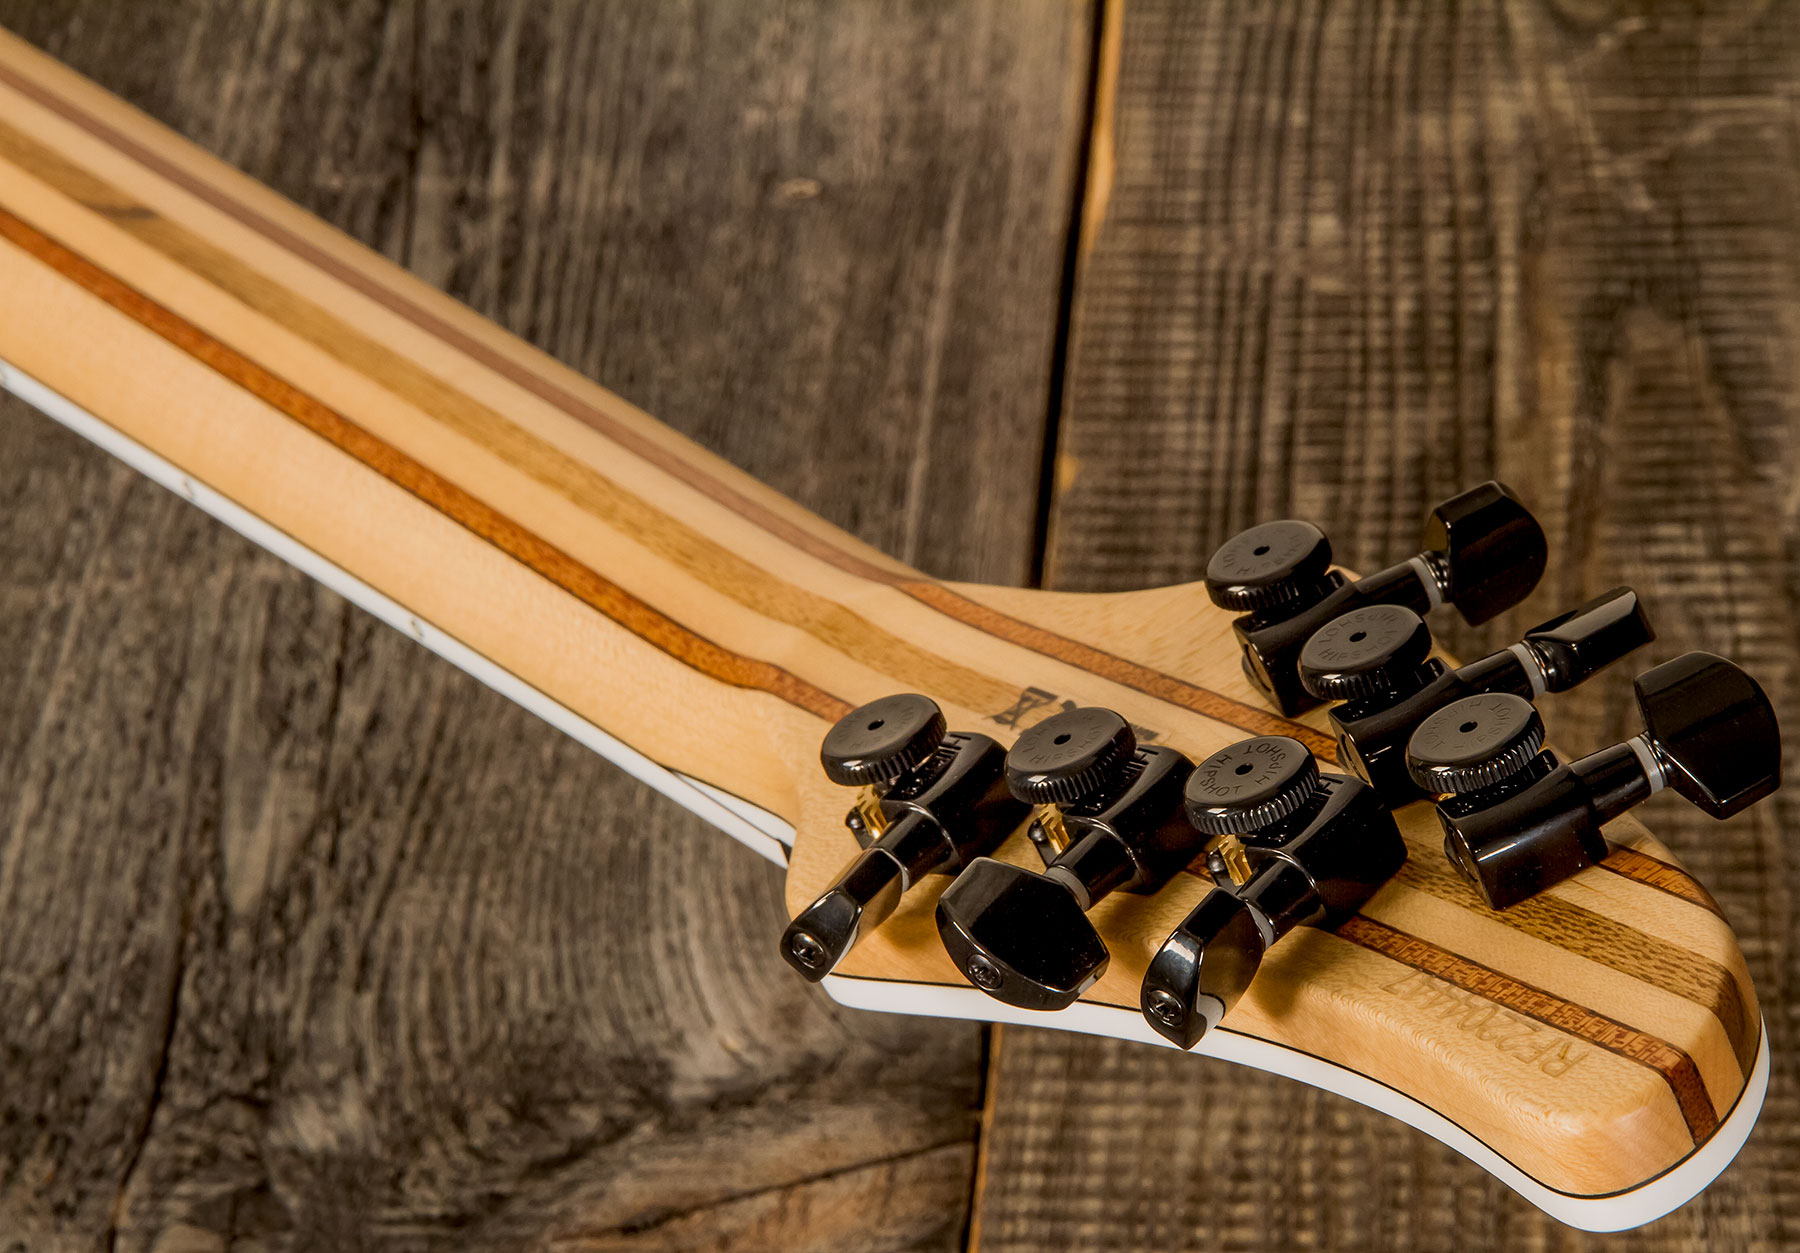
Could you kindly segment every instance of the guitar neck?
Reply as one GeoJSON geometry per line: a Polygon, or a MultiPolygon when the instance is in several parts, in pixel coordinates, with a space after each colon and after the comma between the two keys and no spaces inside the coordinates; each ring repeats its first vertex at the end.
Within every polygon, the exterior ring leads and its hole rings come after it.
{"type": "MultiPolygon", "coordinates": [[[[950,726],[1003,739],[1061,707],[1105,705],[1152,739],[1199,759],[1247,735],[1292,734],[1329,763],[1336,752],[1319,710],[1296,722],[1268,712],[1241,670],[1229,620],[1196,585],[1090,597],[937,582],[844,534],[3,33],[0,37],[0,382],[778,861],[789,861],[789,908],[801,908],[829,886],[856,846],[841,822],[849,798],[824,780],[817,757],[825,726],[875,696],[916,690],[939,702],[950,726]]],[[[1280,947],[1214,1047],[1257,1065],[1292,1068],[1433,1131],[1556,1211],[1616,1224],[1642,1216],[1607,1199],[1666,1177],[1652,1210],[1690,1197],[1743,1143],[1767,1077],[1767,1047],[1742,955],[1711,899],[1632,818],[1608,826],[1615,849],[1593,873],[1509,914],[1488,910],[1441,860],[1442,832],[1424,805],[1400,815],[1411,860],[1355,919],[1280,947]],[[1496,1046],[1489,1023],[1515,1031],[1496,1046]]],[[[834,975],[833,993],[853,1002],[933,1013],[993,1013],[946,958],[931,921],[941,883],[922,883],[834,975]]],[[[1064,1021],[1076,1028],[1150,1039],[1135,999],[1149,957],[1211,883],[1194,873],[1155,895],[1118,894],[1097,911],[1113,945],[1112,966],[1064,1021]]],[[[1037,856],[1018,836],[995,854],[1029,866],[1037,856]]]]}
{"type": "Polygon", "coordinates": [[[12,38],[0,33],[0,323],[0,356],[13,389],[534,708],[763,850],[796,810],[791,766],[828,720],[894,681],[880,675],[924,663],[872,622],[927,586],[914,572],[844,534],[12,38]]]}
{"type": "Polygon", "coordinates": [[[1170,640],[1185,634],[1191,674],[1209,671],[1229,628],[1195,588],[1083,598],[936,582],[843,533],[12,38],[0,35],[0,279],[11,298],[0,307],[0,356],[14,389],[771,856],[783,856],[824,727],[856,704],[897,689],[928,692],[960,723],[1008,724],[1007,711],[1073,696],[1104,702],[1199,747],[1261,732],[1292,731],[1327,752],[1329,739],[1262,710],[1232,665],[1205,687],[1172,678],[1170,640]]]}

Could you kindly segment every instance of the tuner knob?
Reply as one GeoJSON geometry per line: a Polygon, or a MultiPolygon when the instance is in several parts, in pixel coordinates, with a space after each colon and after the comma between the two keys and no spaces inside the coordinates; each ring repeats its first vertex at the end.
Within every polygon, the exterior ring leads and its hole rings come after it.
{"type": "Polygon", "coordinates": [[[1654,637],[1635,591],[1617,588],[1531,629],[1520,642],[1452,670],[1435,657],[1421,660],[1426,643],[1422,632],[1401,648],[1402,655],[1389,671],[1379,657],[1387,640],[1371,625],[1361,643],[1369,652],[1360,655],[1346,637],[1355,635],[1365,620],[1375,625],[1384,617],[1398,626],[1405,611],[1395,607],[1352,611],[1321,629],[1302,651],[1301,676],[1319,695],[1356,690],[1357,696],[1327,712],[1339,747],[1339,759],[1376,788],[1391,807],[1422,798],[1423,793],[1407,767],[1406,750],[1413,733],[1431,714],[1462,698],[1504,692],[1529,700],[1573,686],[1654,637]],[[1363,687],[1338,686],[1338,674],[1361,670],[1366,663],[1374,673],[1358,674],[1363,687]]]}
{"type": "MultiPolygon", "coordinates": [[[[1609,850],[1601,828],[1633,806],[1669,786],[1714,818],[1727,818],[1777,789],[1780,781],[1779,730],[1771,704],[1753,678],[1726,659],[1695,651],[1646,672],[1634,684],[1647,729],[1641,735],[1561,766],[1546,752],[1526,770],[1515,768],[1507,784],[1447,797],[1436,806],[1451,862],[1481,893],[1491,908],[1503,909],[1603,859],[1609,850]]],[[[1479,713],[1477,702],[1511,702],[1493,721],[1517,716],[1525,702],[1516,697],[1483,696],[1450,704],[1420,725],[1408,750],[1417,776],[1428,758],[1453,754],[1452,737],[1479,713]],[[1434,724],[1450,727],[1437,747],[1428,734],[1434,724]]]]}
{"type": "Polygon", "coordinates": [[[938,704],[921,694],[903,693],[877,699],[849,712],[826,733],[821,750],[821,761],[826,775],[835,783],[848,787],[890,783],[927,762],[946,736],[946,723],[938,704]]]}
{"type": "Polygon", "coordinates": [[[1667,785],[1710,816],[1719,819],[1730,817],[1778,789],[1781,778],[1780,729],[1772,706],[1756,679],[1726,659],[1702,652],[1691,652],[1643,673],[1633,684],[1647,732],[1641,737],[1667,785]]]}
{"type": "Polygon", "coordinates": [[[1453,795],[1484,791],[1517,777],[1531,765],[1542,749],[1544,733],[1540,716],[1530,702],[1509,693],[1491,693],[1464,698],[1443,707],[1419,724],[1408,745],[1408,765],[1414,781],[1428,794],[1453,795]]]}
{"type": "Polygon", "coordinates": [[[1251,984],[1269,943],[1257,910],[1240,897],[1222,888],[1209,892],[1156,953],[1148,967],[1140,989],[1140,1008],[1154,1030],[1182,1049],[1190,1049],[1234,1006],[1251,984]]]}
{"type": "Polygon", "coordinates": [[[1301,520],[1288,519],[1261,524],[1236,534],[1215,551],[1207,566],[1205,580],[1210,598],[1219,606],[1236,613],[1263,613],[1315,598],[1329,587],[1326,578],[1333,556],[1329,540],[1317,526],[1301,520]]]}
{"type": "Polygon", "coordinates": [[[1265,736],[1240,741],[1201,761],[1187,780],[1184,797],[1188,819],[1199,831],[1211,835],[1248,835],[1261,832],[1299,810],[1320,787],[1320,774],[1315,756],[1297,740],[1284,736],[1265,736]]]}
{"type": "Polygon", "coordinates": [[[1543,689],[1554,692],[1566,691],[1655,637],[1638,595],[1632,588],[1619,586],[1581,606],[1533,628],[1524,635],[1523,647],[1538,663],[1543,689]]]}
{"type": "Polygon", "coordinates": [[[1417,613],[1401,605],[1373,605],[1336,618],[1315,632],[1300,653],[1299,670],[1302,684],[1311,694],[1325,700],[1354,701],[1376,696],[1393,697],[1422,687],[1430,676],[1425,666],[1433,644],[1430,629],[1417,613]]]}
{"type": "Polygon", "coordinates": [[[1206,583],[1210,597],[1220,606],[1243,613],[1231,625],[1241,647],[1244,672],[1283,714],[1294,715],[1319,701],[1303,684],[1298,665],[1305,646],[1320,629],[1345,614],[1372,605],[1400,605],[1421,615],[1448,603],[1473,625],[1484,622],[1524,597],[1539,580],[1546,560],[1543,530],[1505,486],[1490,481],[1439,504],[1425,525],[1424,549],[1403,561],[1350,582],[1341,571],[1329,570],[1330,547],[1316,527],[1297,521],[1269,523],[1234,536],[1209,560],[1206,583]]]}
{"type": "Polygon", "coordinates": [[[1006,756],[1005,778],[1014,796],[1030,804],[1074,804],[1113,789],[1136,748],[1136,739],[1128,723],[1117,712],[1099,707],[1086,707],[1059,713],[1024,731],[1006,756]]]}
{"type": "Polygon", "coordinates": [[[989,736],[965,732],[948,733],[939,706],[920,694],[900,694],[869,702],[839,720],[825,735],[820,757],[827,776],[840,785],[864,788],[845,821],[865,848],[840,871],[829,889],[794,917],[781,938],[781,955],[802,976],[814,982],[827,976],[853,947],[889,916],[904,894],[925,874],[952,873],[998,845],[1029,813],[1008,791],[1003,776],[1005,749],[989,736]]]}
{"type": "Polygon", "coordinates": [[[1085,708],[1057,715],[1024,732],[1006,757],[1006,776],[1015,798],[1060,808],[1058,827],[1065,840],[1042,875],[989,859],[977,860],[940,896],[935,920],[948,953],[976,987],[1006,1004],[1034,1010],[1059,1009],[1074,1001],[1107,968],[1107,948],[1086,913],[1116,890],[1153,894],[1194,859],[1201,839],[1182,813],[1182,793],[1193,764],[1176,749],[1154,744],[1138,749],[1124,719],[1105,709],[1085,708]]]}

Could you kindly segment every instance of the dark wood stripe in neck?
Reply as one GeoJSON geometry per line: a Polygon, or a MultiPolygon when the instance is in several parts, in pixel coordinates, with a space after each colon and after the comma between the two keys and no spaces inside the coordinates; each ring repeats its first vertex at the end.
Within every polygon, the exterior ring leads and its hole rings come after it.
{"type": "Polygon", "coordinates": [[[1248,705],[1091,646],[1019,620],[968,599],[940,584],[927,581],[911,581],[900,584],[900,589],[925,604],[986,633],[1101,676],[1154,697],[1256,735],[1286,735],[1300,740],[1326,763],[1337,762],[1335,740],[1297,721],[1248,705]]]}
{"type": "Polygon", "coordinates": [[[1666,1042],[1401,931],[1358,914],[1335,930],[1338,936],[1498,1004],[1511,1011],[1587,1041],[1607,1051],[1655,1071],[1669,1085],[1694,1144],[1702,1144],[1718,1126],[1718,1116],[1694,1061],[1686,1052],[1666,1042]]]}
{"type": "Polygon", "coordinates": [[[693,669],[732,686],[764,691],[825,720],[835,720],[850,710],[851,704],[771,663],[744,657],[724,648],[668,617],[298,388],[217,341],[161,305],[7,211],[0,209],[0,236],[271,406],[650,644],[693,669]]]}
{"type": "Polygon", "coordinates": [[[1735,976],[1719,963],[1556,895],[1545,892],[1501,911],[1488,911],[1468,885],[1440,858],[1412,857],[1395,876],[1398,882],[1473,913],[1484,914],[1495,922],[1700,1006],[1719,1021],[1743,1075],[1747,1077],[1755,1061],[1760,1026],[1749,1010],[1735,976]]]}
{"type": "Polygon", "coordinates": [[[1332,739],[1301,724],[984,607],[940,584],[904,570],[876,564],[797,523],[647,435],[468,334],[380,282],[143,145],[69,101],[0,62],[0,81],[270,241],[542,400],[596,430],[625,449],[802,552],[857,577],[894,586],[921,603],[968,626],[1253,734],[1293,735],[1327,761],[1336,761],[1332,739]]]}
{"type": "Polygon", "coordinates": [[[1723,920],[1723,910],[1707,889],[1689,874],[1680,868],[1630,848],[1615,846],[1605,859],[1599,863],[1600,868],[1674,896],[1705,909],[1723,920]]]}

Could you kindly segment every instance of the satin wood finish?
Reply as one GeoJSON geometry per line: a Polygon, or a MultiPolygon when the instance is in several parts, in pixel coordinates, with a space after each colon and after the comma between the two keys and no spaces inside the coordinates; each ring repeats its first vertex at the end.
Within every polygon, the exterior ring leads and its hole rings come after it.
{"type": "MultiPolygon", "coordinates": [[[[1293,723],[1263,709],[1239,670],[1227,620],[1196,585],[1089,596],[937,583],[852,540],[15,42],[0,42],[0,359],[393,603],[418,622],[655,763],[794,824],[789,909],[819,893],[855,847],[840,821],[848,795],[824,781],[815,759],[824,726],[855,704],[894,690],[921,690],[942,704],[952,726],[1010,738],[1067,702],[1106,705],[1197,758],[1247,734],[1292,733],[1331,759],[1319,713],[1293,723]]],[[[1332,1062],[1422,1102],[1551,1190],[1589,1196],[1639,1187],[1706,1144],[1743,1092],[1761,1044],[1756,1000],[1735,941],[1707,895],[1638,824],[1615,823],[1607,863],[1502,916],[1487,911],[1444,863],[1430,810],[1416,805],[1399,816],[1413,856],[1397,879],[1338,933],[1297,935],[1275,950],[1226,1029],[1332,1062]]],[[[919,889],[840,969],[858,1001],[900,1004],[922,986],[966,990],[936,941],[934,882],[919,889]]],[[[1110,899],[1094,912],[1115,959],[1086,1001],[1132,1013],[1147,957],[1207,886],[1191,873],[1154,898],[1110,899]]],[[[1026,866],[1036,857],[1018,835],[998,855],[1026,866]]]]}

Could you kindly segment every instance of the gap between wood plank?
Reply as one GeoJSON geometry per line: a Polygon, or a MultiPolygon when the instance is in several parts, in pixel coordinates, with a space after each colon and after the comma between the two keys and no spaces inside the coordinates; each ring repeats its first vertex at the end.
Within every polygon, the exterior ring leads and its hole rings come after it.
{"type": "MultiPolygon", "coordinates": [[[[1084,107],[1079,121],[1077,154],[1046,401],[1045,421],[1028,585],[1043,587],[1058,481],[1058,458],[1076,298],[1082,265],[1105,208],[1113,172],[1112,133],[1125,0],[1097,0],[1090,19],[1088,68],[1084,107]]],[[[979,1102],[982,1113],[976,1130],[975,1151],[963,1245],[967,1253],[978,1253],[981,1233],[980,1212],[985,1188],[1003,1028],[997,1023],[982,1027],[979,1102]]]]}
{"type": "MultiPolygon", "coordinates": [[[[1110,154],[1110,135],[1103,144],[1096,145],[1095,125],[1111,126],[1113,113],[1111,97],[1102,98],[1116,87],[1116,69],[1124,0],[1096,0],[1088,36],[1089,54],[1084,106],[1077,125],[1077,150],[1047,393],[1045,420],[1028,586],[1042,588],[1048,551],[1048,540],[1057,491],[1057,465],[1076,296],[1086,241],[1097,222],[1089,222],[1089,210],[1103,210],[1106,190],[1090,187],[1096,172],[1095,155],[1098,147],[1110,154]]],[[[1110,179],[1110,155],[1104,163],[1104,175],[1110,179]]]]}

